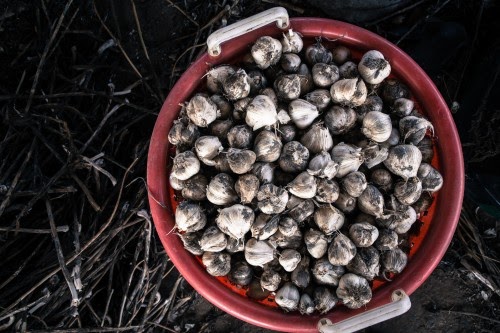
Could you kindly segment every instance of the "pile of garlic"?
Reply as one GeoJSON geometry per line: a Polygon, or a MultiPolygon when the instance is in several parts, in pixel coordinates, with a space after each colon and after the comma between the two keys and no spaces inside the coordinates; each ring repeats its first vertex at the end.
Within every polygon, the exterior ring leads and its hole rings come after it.
{"type": "Polygon", "coordinates": [[[319,41],[303,50],[303,40],[290,29],[280,40],[267,36],[258,39],[239,67],[224,65],[213,68],[206,75],[206,93],[198,93],[186,103],[167,137],[176,148],[169,183],[184,198],[175,211],[176,226],[186,249],[201,258],[209,275],[226,276],[235,284],[248,287],[248,296],[261,299],[273,294],[276,303],[286,311],[299,310],[301,314],[327,313],[339,302],[352,309],[360,308],[372,299],[371,281],[400,273],[407,264],[407,255],[399,247],[419,214],[427,209],[433,200],[431,194],[441,188],[444,179],[430,164],[433,154],[431,137],[432,124],[416,111],[408,90],[401,82],[388,78],[392,67],[378,50],[365,52],[358,64],[352,62],[350,49],[340,45],[328,49],[319,41]]]}

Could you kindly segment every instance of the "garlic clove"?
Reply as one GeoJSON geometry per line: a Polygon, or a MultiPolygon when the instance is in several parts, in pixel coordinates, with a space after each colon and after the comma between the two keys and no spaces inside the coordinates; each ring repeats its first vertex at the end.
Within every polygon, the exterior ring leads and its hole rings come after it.
{"type": "Polygon", "coordinates": [[[195,154],[190,151],[185,151],[187,152],[180,153],[175,156],[173,161],[172,172],[173,177],[174,177],[181,181],[186,180],[198,173],[200,169],[200,163],[195,154]]]}
{"type": "Polygon", "coordinates": [[[374,226],[366,222],[356,223],[352,224],[349,228],[349,236],[353,243],[358,247],[362,248],[371,246],[375,242],[379,235],[378,229],[374,226]]]}
{"type": "Polygon", "coordinates": [[[324,286],[317,286],[314,291],[314,302],[316,306],[316,310],[317,310],[322,314],[324,314],[331,310],[337,303],[338,299],[332,291],[328,288],[324,286]]]}
{"type": "Polygon", "coordinates": [[[227,235],[236,239],[242,239],[245,235],[250,229],[254,221],[255,217],[253,210],[248,207],[238,204],[220,210],[216,220],[217,225],[221,231],[227,235]]]}
{"type": "Polygon", "coordinates": [[[390,148],[389,153],[387,159],[383,162],[386,167],[390,171],[394,174],[401,177],[406,180],[412,177],[416,177],[422,159],[422,155],[419,149],[412,145],[399,145],[390,148]]]}
{"type": "Polygon", "coordinates": [[[331,97],[330,92],[326,89],[318,89],[308,93],[304,96],[304,99],[315,106],[316,106],[319,111],[324,111],[329,105],[331,101],[331,97]]]}
{"type": "Polygon", "coordinates": [[[298,141],[293,141],[286,143],[283,147],[281,154],[279,158],[279,166],[283,171],[293,173],[305,170],[309,157],[309,150],[298,141]]]}
{"type": "Polygon", "coordinates": [[[218,252],[222,251],[226,248],[227,244],[227,240],[226,235],[219,230],[216,226],[210,226],[204,231],[202,236],[200,240],[200,246],[203,251],[218,252]]]}
{"type": "Polygon", "coordinates": [[[277,120],[277,115],[276,108],[272,100],[268,96],[262,95],[258,95],[250,102],[246,108],[246,113],[245,122],[255,131],[265,126],[270,126],[275,124],[277,120]]]}
{"type": "Polygon", "coordinates": [[[390,116],[384,113],[377,111],[372,111],[367,113],[363,119],[362,126],[362,133],[368,138],[374,141],[379,142],[383,142],[389,139],[391,135],[392,129],[392,122],[390,116]]]}
{"type": "Polygon", "coordinates": [[[275,65],[279,60],[281,56],[282,52],[282,46],[279,40],[273,38],[268,36],[264,36],[257,39],[251,49],[251,53],[254,60],[258,67],[262,69],[265,69],[272,65],[275,65]]]}
{"type": "Polygon", "coordinates": [[[258,206],[261,211],[266,214],[276,214],[280,213],[284,211],[289,198],[287,191],[282,188],[276,186],[272,184],[263,184],[260,188],[257,194],[258,206]]]}
{"type": "Polygon", "coordinates": [[[323,179],[319,178],[321,179],[317,179],[317,188],[316,193],[315,200],[321,203],[326,203],[330,204],[334,202],[338,199],[340,192],[339,185],[333,180],[327,179],[323,179]]]}
{"type": "Polygon", "coordinates": [[[336,295],[340,298],[345,306],[351,309],[356,309],[360,308],[371,300],[372,296],[372,292],[370,286],[368,282],[365,278],[359,276],[351,273],[347,273],[341,277],[339,281],[339,285],[336,291],[336,295]]]}
{"type": "Polygon", "coordinates": [[[204,175],[200,174],[196,174],[184,182],[184,186],[182,190],[182,195],[185,199],[197,201],[201,201],[206,199],[206,191],[208,183],[207,179],[204,175]]]}
{"type": "Polygon", "coordinates": [[[372,50],[367,52],[363,55],[361,60],[358,66],[358,70],[361,76],[367,83],[372,84],[379,84],[390,75],[391,67],[388,61],[384,57],[382,53],[376,50],[372,50]]]}
{"type": "Polygon", "coordinates": [[[314,221],[320,230],[327,236],[332,235],[336,231],[340,230],[343,225],[345,220],[345,216],[341,211],[334,207],[330,205],[322,205],[315,210],[314,217],[314,221]]]}
{"type": "Polygon", "coordinates": [[[319,115],[319,113],[316,106],[302,99],[297,99],[290,102],[289,107],[289,114],[292,120],[299,129],[304,129],[311,125],[314,121],[319,115]]]}
{"type": "Polygon", "coordinates": [[[358,208],[363,212],[367,214],[372,215],[376,217],[381,217],[383,214],[384,204],[384,200],[383,196],[380,192],[375,186],[371,185],[367,185],[366,189],[362,193],[358,198],[357,203],[358,208]]]}
{"type": "Polygon", "coordinates": [[[302,49],[303,47],[303,43],[302,39],[299,34],[295,32],[291,29],[287,30],[289,31],[283,33],[283,36],[281,40],[282,50],[283,53],[299,53],[302,49]]]}
{"type": "Polygon", "coordinates": [[[374,279],[379,273],[380,269],[380,256],[378,250],[371,246],[367,247],[359,248],[355,257],[349,263],[346,268],[349,271],[365,278],[370,281],[374,279]]]}
{"type": "Polygon", "coordinates": [[[324,121],[326,126],[329,130],[332,135],[338,135],[343,134],[347,132],[355,125],[356,119],[356,112],[351,108],[335,105],[324,115],[324,121]]]}
{"type": "Polygon", "coordinates": [[[332,64],[322,63],[316,63],[312,68],[312,75],[313,81],[315,85],[322,88],[329,87],[335,82],[339,79],[339,71],[338,67],[332,64]]]}
{"type": "Polygon", "coordinates": [[[315,124],[301,137],[301,142],[310,152],[317,153],[330,150],[333,146],[333,139],[328,129],[323,126],[324,125],[319,124],[315,124]]]}
{"type": "Polygon", "coordinates": [[[321,232],[312,228],[305,232],[304,237],[304,242],[306,246],[307,250],[312,257],[318,259],[324,256],[327,251],[328,247],[328,241],[325,235],[321,232]]]}
{"type": "Polygon", "coordinates": [[[332,241],[328,249],[328,259],[331,264],[337,266],[345,266],[353,259],[357,252],[356,247],[352,241],[348,237],[343,234],[339,232],[332,241]]]}
{"type": "Polygon", "coordinates": [[[217,108],[216,104],[209,98],[201,94],[197,94],[190,100],[186,108],[186,113],[189,118],[196,126],[201,127],[206,127],[215,120],[220,113],[217,108]]]}
{"type": "Polygon", "coordinates": [[[365,84],[362,79],[342,79],[336,82],[331,86],[330,91],[331,96],[333,101],[342,105],[351,106],[357,107],[361,105],[365,102],[367,95],[367,89],[365,84]]]}
{"type": "Polygon", "coordinates": [[[206,268],[208,273],[213,276],[223,276],[227,275],[230,271],[231,267],[231,257],[228,253],[220,252],[205,252],[202,257],[202,261],[206,268]]]}
{"type": "Polygon", "coordinates": [[[295,74],[291,74],[287,75],[283,75],[277,78],[274,82],[274,89],[278,98],[283,100],[288,101],[296,99],[300,96],[301,92],[301,86],[300,77],[295,74]]]}
{"type": "Polygon", "coordinates": [[[367,186],[367,182],[364,173],[357,171],[355,171],[342,178],[340,182],[342,187],[346,193],[353,197],[359,197],[364,190],[365,190],[367,186]]]}
{"type": "Polygon", "coordinates": [[[300,198],[307,199],[313,198],[315,196],[317,187],[316,183],[315,178],[306,172],[302,172],[290,183],[287,186],[287,190],[292,194],[300,198]]]}
{"type": "Polygon", "coordinates": [[[275,301],[284,311],[294,311],[297,309],[300,299],[300,295],[299,291],[296,286],[289,282],[287,282],[276,292],[275,301]]]}
{"type": "Polygon", "coordinates": [[[245,150],[234,148],[229,148],[227,152],[227,156],[230,170],[237,174],[243,174],[251,170],[256,160],[256,154],[251,150],[245,150]]]}
{"type": "Polygon", "coordinates": [[[405,117],[410,115],[414,108],[414,103],[411,99],[403,98],[399,98],[394,101],[394,103],[392,107],[392,114],[398,117],[405,117]]]}
{"type": "Polygon", "coordinates": [[[394,195],[402,204],[407,205],[411,205],[415,203],[419,198],[422,192],[422,182],[416,177],[408,179],[407,181],[400,181],[395,184],[394,191],[394,195]]]}
{"type": "Polygon", "coordinates": [[[277,161],[280,156],[282,145],[281,141],[278,136],[274,133],[270,131],[264,130],[259,133],[255,139],[254,146],[254,151],[256,155],[256,160],[262,162],[272,162],[277,161]]]}
{"type": "Polygon", "coordinates": [[[265,264],[272,261],[275,256],[275,249],[266,241],[259,241],[254,238],[250,238],[246,243],[244,253],[246,261],[251,265],[261,267],[265,264]]]}
{"type": "Polygon", "coordinates": [[[192,146],[195,141],[200,135],[198,127],[186,119],[182,119],[178,120],[175,120],[169,132],[168,137],[169,142],[174,145],[179,146],[188,146],[188,147],[192,146]]]}
{"type": "Polygon", "coordinates": [[[301,256],[299,252],[293,249],[284,249],[279,256],[279,261],[284,270],[288,272],[292,272],[297,266],[301,260],[301,256]]]}
{"type": "Polygon", "coordinates": [[[443,178],[441,174],[434,168],[430,164],[422,163],[418,170],[417,176],[421,181],[422,187],[422,191],[426,191],[435,192],[441,189],[443,182],[443,178]]]}
{"type": "Polygon", "coordinates": [[[433,131],[434,129],[431,123],[427,120],[423,118],[419,117],[412,116],[408,116],[403,118],[399,122],[399,129],[402,141],[406,143],[410,143],[415,145],[419,143],[425,137],[427,130],[433,131]]]}
{"type": "Polygon", "coordinates": [[[234,189],[234,181],[230,175],[224,173],[220,173],[211,179],[207,188],[206,194],[208,201],[216,205],[227,205],[237,201],[238,197],[234,189]]]}
{"type": "Polygon", "coordinates": [[[252,202],[252,201],[256,196],[260,186],[258,178],[252,174],[246,174],[239,177],[235,184],[235,190],[238,196],[240,197],[241,203],[247,204],[252,202]]]}

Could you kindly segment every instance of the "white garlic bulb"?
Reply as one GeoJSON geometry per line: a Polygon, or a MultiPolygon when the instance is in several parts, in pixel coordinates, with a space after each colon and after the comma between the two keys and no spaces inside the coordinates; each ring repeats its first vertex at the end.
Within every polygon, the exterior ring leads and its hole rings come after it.
{"type": "Polygon", "coordinates": [[[416,212],[412,206],[406,206],[401,209],[383,216],[377,219],[377,224],[382,227],[387,229],[394,230],[398,234],[403,234],[409,231],[411,227],[415,222],[417,217],[416,212]]]}
{"type": "Polygon", "coordinates": [[[351,52],[346,46],[340,45],[336,45],[332,50],[333,62],[337,64],[342,64],[346,62],[347,60],[351,58],[351,52]]]}
{"type": "Polygon", "coordinates": [[[341,178],[352,172],[357,171],[363,162],[364,161],[361,148],[355,146],[350,144],[346,144],[342,142],[333,147],[331,154],[332,160],[339,164],[339,168],[336,177],[341,178]]]}
{"type": "Polygon", "coordinates": [[[342,266],[335,266],[330,263],[326,257],[325,257],[316,261],[312,268],[312,272],[315,282],[320,285],[324,285],[334,287],[338,286],[339,281],[340,277],[344,275],[346,269],[342,266]]]}
{"type": "Polygon", "coordinates": [[[359,248],[355,257],[351,260],[347,266],[347,270],[353,273],[363,277],[370,281],[374,279],[375,276],[379,275],[380,269],[380,256],[378,250],[371,246],[369,247],[363,247],[359,248]]]}
{"type": "Polygon", "coordinates": [[[322,314],[324,314],[331,310],[337,303],[338,299],[330,289],[324,286],[317,286],[314,291],[314,302],[317,310],[322,314]]]}
{"type": "Polygon", "coordinates": [[[340,66],[339,65],[339,70],[340,78],[345,79],[355,79],[359,77],[359,74],[357,66],[354,62],[350,61],[348,61],[340,66]]]}
{"type": "Polygon", "coordinates": [[[331,62],[332,60],[332,53],[324,46],[318,41],[317,43],[313,44],[308,47],[307,48],[305,52],[306,61],[311,65],[313,65],[317,63],[324,63],[326,64],[331,62]]]}
{"type": "Polygon", "coordinates": [[[392,113],[397,116],[400,117],[405,117],[410,115],[414,108],[414,103],[411,99],[403,98],[399,98],[394,101],[392,108],[392,113]]]}
{"type": "Polygon", "coordinates": [[[200,136],[199,130],[197,126],[190,122],[186,118],[182,118],[184,119],[175,120],[169,132],[168,137],[169,142],[174,145],[179,146],[192,146],[193,142],[200,136]]]}
{"type": "Polygon", "coordinates": [[[441,174],[434,168],[430,164],[426,163],[421,163],[417,175],[420,180],[422,185],[422,191],[428,191],[433,192],[438,191],[442,187],[443,183],[443,178],[441,174]]]}
{"type": "Polygon", "coordinates": [[[335,105],[325,114],[324,118],[325,124],[329,130],[333,135],[338,135],[343,134],[347,132],[353,128],[356,122],[356,112],[351,108],[335,105]]]}
{"type": "Polygon", "coordinates": [[[345,216],[341,211],[334,207],[330,205],[323,205],[316,209],[314,216],[314,221],[318,227],[324,234],[328,236],[339,230],[343,225],[345,220],[345,216]]]}
{"type": "Polygon", "coordinates": [[[195,154],[191,151],[187,151],[182,153],[178,154],[174,157],[172,169],[172,175],[179,180],[183,181],[188,179],[199,172],[200,168],[200,163],[195,154]]]}
{"type": "Polygon", "coordinates": [[[301,256],[299,252],[293,249],[286,249],[280,253],[279,257],[279,261],[284,270],[288,272],[292,272],[297,266],[301,260],[301,256]]]}
{"type": "Polygon", "coordinates": [[[426,133],[428,130],[433,131],[434,129],[431,123],[427,120],[425,118],[413,116],[408,116],[403,118],[399,122],[399,128],[402,141],[406,143],[410,143],[415,145],[419,143],[424,138],[426,133]]]}
{"type": "Polygon", "coordinates": [[[226,235],[219,230],[216,226],[210,226],[204,231],[202,236],[200,240],[200,246],[203,251],[218,252],[222,251],[226,248],[227,244],[227,240],[226,235]]]}
{"type": "Polygon", "coordinates": [[[379,235],[378,229],[374,226],[366,222],[356,223],[352,224],[349,228],[349,234],[350,238],[357,247],[367,247],[371,246],[375,242],[379,235]]]}
{"type": "Polygon", "coordinates": [[[171,187],[175,190],[181,191],[184,187],[184,185],[185,181],[181,180],[180,180],[177,178],[171,173],[169,176],[169,183],[171,187]]]}
{"type": "Polygon", "coordinates": [[[302,99],[297,99],[290,102],[289,107],[289,114],[292,120],[299,129],[304,129],[311,125],[315,119],[320,115],[316,107],[316,106],[302,99]]]}
{"type": "Polygon", "coordinates": [[[335,82],[339,79],[339,71],[338,67],[332,64],[320,63],[316,63],[312,68],[312,75],[313,81],[317,86],[322,88],[329,87],[335,82]]]}
{"type": "Polygon", "coordinates": [[[216,163],[212,161],[223,149],[222,144],[217,136],[202,136],[196,140],[194,146],[197,156],[201,160],[206,164],[212,166],[216,163]]]}
{"type": "Polygon", "coordinates": [[[252,174],[246,174],[239,177],[235,184],[235,190],[237,194],[240,198],[241,202],[246,204],[251,203],[256,196],[260,186],[258,178],[252,174]]]}
{"type": "Polygon", "coordinates": [[[349,174],[342,178],[340,182],[343,188],[350,196],[355,197],[359,197],[366,188],[367,184],[366,178],[364,173],[356,171],[349,174]]]}
{"type": "Polygon", "coordinates": [[[389,153],[387,159],[383,163],[392,173],[401,177],[405,180],[407,180],[412,177],[416,177],[418,172],[419,167],[422,159],[422,155],[420,151],[416,146],[410,145],[398,145],[390,148],[389,153]]]}
{"type": "Polygon", "coordinates": [[[206,127],[215,120],[220,113],[217,108],[216,104],[212,100],[207,97],[203,95],[197,94],[190,100],[186,108],[186,113],[189,118],[196,126],[201,127],[206,127]]]}
{"type": "Polygon", "coordinates": [[[278,289],[281,282],[281,277],[278,273],[271,269],[266,269],[262,274],[260,280],[260,285],[263,290],[274,291],[278,289]]]}
{"type": "Polygon", "coordinates": [[[296,99],[300,96],[301,92],[301,81],[299,75],[293,74],[283,75],[277,78],[274,82],[274,89],[278,98],[283,100],[288,101],[296,99]]]}
{"type": "Polygon", "coordinates": [[[391,119],[389,115],[378,111],[372,111],[367,113],[363,119],[361,132],[368,138],[374,141],[379,142],[383,142],[389,139],[391,135],[392,129],[392,124],[391,119]]]}
{"type": "Polygon", "coordinates": [[[351,309],[356,309],[360,308],[371,300],[372,296],[371,288],[368,282],[365,278],[359,276],[351,273],[347,273],[341,277],[339,281],[339,285],[336,291],[336,295],[340,298],[345,306],[351,309]]]}
{"type": "Polygon", "coordinates": [[[250,82],[249,77],[246,72],[242,69],[238,69],[235,73],[226,77],[222,83],[224,94],[227,99],[232,101],[244,98],[248,96],[250,92],[250,82]]]}
{"type": "Polygon", "coordinates": [[[213,68],[207,72],[206,76],[207,82],[207,88],[210,92],[215,93],[222,93],[222,84],[226,79],[228,77],[236,72],[236,70],[233,66],[227,65],[223,65],[213,68]]]}
{"type": "Polygon", "coordinates": [[[285,53],[281,58],[280,64],[284,71],[288,73],[295,73],[299,70],[301,63],[301,59],[299,55],[292,53],[285,53]]]}
{"type": "Polygon", "coordinates": [[[302,50],[303,46],[303,42],[302,39],[298,33],[293,31],[294,30],[290,29],[287,32],[283,33],[283,38],[281,39],[282,51],[284,53],[298,53],[302,50]]]}
{"type": "Polygon", "coordinates": [[[382,264],[384,268],[384,273],[394,273],[399,274],[406,267],[408,258],[406,254],[399,248],[396,248],[391,250],[382,252],[381,259],[382,264]]]}
{"type": "Polygon", "coordinates": [[[273,162],[277,161],[280,156],[282,145],[281,141],[278,136],[274,133],[268,130],[264,130],[259,133],[255,139],[254,146],[254,151],[256,155],[256,160],[262,162],[273,162]]]}
{"type": "Polygon", "coordinates": [[[312,228],[305,232],[304,237],[304,242],[306,246],[307,250],[312,257],[318,259],[324,256],[327,251],[328,247],[328,242],[326,236],[321,232],[312,228]]]}
{"type": "Polygon", "coordinates": [[[327,203],[331,204],[337,200],[340,192],[338,184],[334,180],[328,179],[317,179],[317,188],[316,195],[314,199],[318,202],[323,203],[327,203]]]}
{"type": "Polygon", "coordinates": [[[381,145],[375,143],[371,143],[362,150],[364,158],[364,164],[370,169],[379,164],[383,162],[387,157],[389,152],[388,148],[381,145]]]}
{"type": "Polygon", "coordinates": [[[207,178],[201,174],[197,174],[192,177],[185,181],[184,180],[184,185],[182,189],[182,195],[185,199],[197,201],[201,201],[206,199],[206,191],[208,183],[207,178]]]}
{"type": "Polygon", "coordinates": [[[279,166],[283,171],[292,173],[302,171],[306,168],[309,157],[309,150],[299,142],[295,141],[290,141],[284,145],[281,154],[279,158],[279,166]]]}
{"type": "Polygon", "coordinates": [[[234,189],[234,181],[230,175],[224,173],[220,173],[211,179],[211,180],[207,188],[206,194],[208,201],[216,205],[225,205],[230,204],[237,201],[238,197],[234,189]]]}
{"type": "Polygon", "coordinates": [[[220,252],[205,252],[202,257],[202,261],[206,268],[208,273],[213,276],[223,276],[227,275],[230,271],[231,267],[231,257],[228,253],[220,252]]]}
{"type": "Polygon", "coordinates": [[[272,65],[275,65],[279,60],[281,56],[282,52],[282,46],[279,40],[268,36],[264,36],[257,39],[257,41],[253,45],[251,49],[251,53],[254,60],[258,67],[262,69],[265,69],[272,65]]]}
{"type": "Polygon", "coordinates": [[[360,79],[341,79],[333,84],[330,89],[330,93],[334,102],[344,105],[351,106],[358,106],[362,105],[365,101],[367,96],[367,89],[365,83],[360,79]]]}
{"type": "Polygon", "coordinates": [[[244,253],[246,261],[251,265],[261,267],[265,264],[273,260],[275,256],[275,249],[266,241],[260,241],[254,238],[250,238],[246,243],[244,253]]]}
{"type": "Polygon", "coordinates": [[[253,131],[249,126],[245,125],[239,125],[232,127],[229,131],[227,135],[227,139],[230,147],[235,148],[243,149],[247,149],[252,146],[253,138],[253,131]]]}
{"type": "Polygon", "coordinates": [[[331,97],[330,92],[326,89],[317,89],[305,95],[304,98],[307,101],[316,106],[319,111],[323,111],[327,108],[331,101],[331,97]]]}
{"type": "Polygon", "coordinates": [[[289,198],[287,191],[279,187],[272,184],[263,184],[260,188],[257,194],[258,206],[261,211],[266,214],[276,214],[280,213],[284,211],[289,198]]]}
{"type": "Polygon", "coordinates": [[[194,232],[202,229],[205,227],[207,219],[205,214],[202,209],[198,204],[191,203],[188,201],[182,201],[177,207],[175,213],[175,221],[177,229],[182,232],[194,232]]]}
{"type": "Polygon", "coordinates": [[[332,241],[328,249],[328,259],[331,264],[337,266],[345,266],[353,259],[357,252],[356,247],[352,241],[348,237],[343,234],[339,232],[332,241]]]}
{"type": "Polygon", "coordinates": [[[200,232],[195,232],[189,233],[187,232],[182,234],[178,234],[182,242],[185,249],[194,255],[199,256],[203,255],[204,251],[201,249],[200,244],[200,232]]]}
{"type": "Polygon", "coordinates": [[[222,232],[231,237],[237,239],[242,239],[249,230],[251,226],[254,221],[255,217],[253,210],[248,207],[238,204],[233,205],[233,206],[226,208],[220,210],[216,220],[217,225],[222,232]]]}
{"type": "Polygon", "coordinates": [[[322,125],[318,123],[313,125],[301,138],[301,142],[309,151],[314,153],[318,153],[330,150],[333,146],[333,139],[328,129],[322,125]]]}
{"type": "Polygon", "coordinates": [[[274,166],[269,163],[260,162],[256,162],[253,166],[252,168],[252,172],[259,180],[261,184],[272,183],[274,179],[274,166]]]}
{"type": "Polygon", "coordinates": [[[377,217],[381,217],[383,214],[384,204],[384,200],[383,196],[379,190],[375,186],[371,185],[367,185],[366,189],[362,193],[358,198],[357,203],[360,210],[365,213],[377,217]]]}
{"type": "Polygon", "coordinates": [[[379,84],[386,78],[390,75],[391,67],[388,61],[384,57],[382,53],[376,50],[372,50],[365,53],[362,58],[358,66],[358,70],[361,76],[367,83],[372,84],[379,84]]]}
{"type": "Polygon", "coordinates": [[[289,282],[287,282],[276,292],[275,301],[283,310],[288,311],[295,311],[298,306],[300,298],[300,293],[296,286],[289,282]]]}
{"type": "Polygon", "coordinates": [[[270,126],[275,124],[277,120],[277,115],[276,108],[272,100],[268,96],[262,95],[258,95],[250,102],[246,108],[246,113],[245,122],[255,131],[265,126],[270,126]]]}
{"type": "Polygon", "coordinates": [[[395,184],[394,191],[394,195],[402,204],[407,205],[411,205],[415,203],[419,198],[422,192],[422,182],[416,177],[408,179],[407,181],[400,181],[395,184]]]}
{"type": "Polygon", "coordinates": [[[338,173],[339,165],[334,161],[332,161],[330,154],[324,151],[312,158],[308,166],[307,172],[312,175],[321,178],[332,179],[338,173]]]}
{"type": "Polygon", "coordinates": [[[237,174],[243,174],[251,170],[256,159],[256,154],[251,150],[245,150],[234,148],[229,148],[227,152],[227,157],[230,169],[237,174]]]}
{"type": "Polygon", "coordinates": [[[317,187],[316,183],[315,178],[306,172],[302,172],[290,183],[287,186],[288,191],[292,194],[300,198],[307,199],[313,198],[315,196],[317,187]]]}

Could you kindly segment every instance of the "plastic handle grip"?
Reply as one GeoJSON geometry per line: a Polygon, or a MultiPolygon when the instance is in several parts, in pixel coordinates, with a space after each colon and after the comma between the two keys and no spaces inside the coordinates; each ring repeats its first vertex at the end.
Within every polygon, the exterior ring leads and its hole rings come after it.
{"type": "Polygon", "coordinates": [[[224,42],[237,37],[261,27],[273,22],[276,21],[279,28],[284,29],[288,28],[290,23],[288,14],[285,8],[281,7],[275,7],[270,9],[220,29],[211,34],[208,38],[207,41],[208,52],[210,56],[215,57],[219,56],[221,53],[221,48],[220,44],[224,42]]]}
{"type": "Polygon", "coordinates": [[[372,310],[360,314],[340,322],[333,324],[329,319],[323,318],[318,323],[318,329],[320,333],[348,333],[357,331],[381,322],[395,317],[405,313],[411,308],[411,303],[409,298],[403,290],[397,290],[392,293],[392,302],[372,310]]]}

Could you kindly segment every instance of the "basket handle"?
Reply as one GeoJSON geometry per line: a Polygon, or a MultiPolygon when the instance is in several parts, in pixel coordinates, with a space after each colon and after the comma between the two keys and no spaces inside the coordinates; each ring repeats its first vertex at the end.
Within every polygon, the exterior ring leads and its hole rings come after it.
{"type": "Polygon", "coordinates": [[[212,33],[207,40],[208,54],[213,57],[218,57],[221,53],[221,48],[220,44],[224,42],[261,27],[273,22],[277,21],[278,28],[283,29],[288,28],[290,23],[288,13],[284,7],[275,7],[262,12],[242,20],[220,29],[212,33]]]}
{"type": "Polygon", "coordinates": [[[392,301],[389,303],[345,320],[334,324],[328,319],[324,318],[319,321],[317,326],[320,333],[348,333],[357,331],[362,329],[403,314],[411,308],[411,303],[407,294],[403,290],[399,289],[392,293],[392,301]]]}

